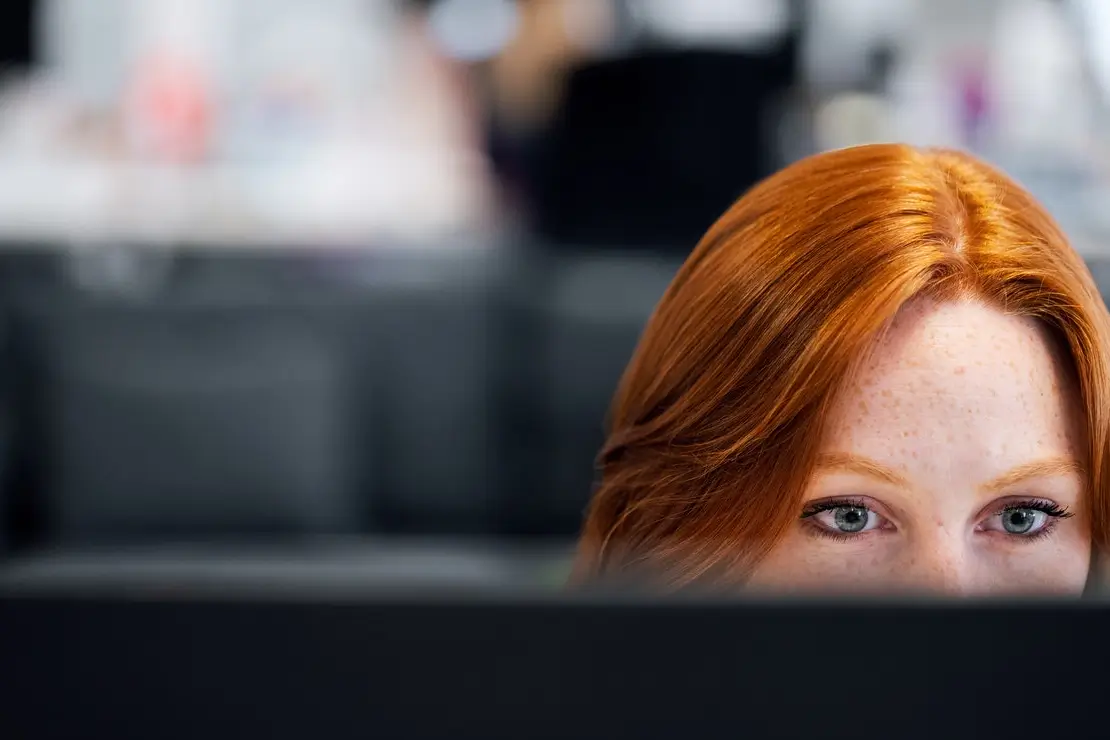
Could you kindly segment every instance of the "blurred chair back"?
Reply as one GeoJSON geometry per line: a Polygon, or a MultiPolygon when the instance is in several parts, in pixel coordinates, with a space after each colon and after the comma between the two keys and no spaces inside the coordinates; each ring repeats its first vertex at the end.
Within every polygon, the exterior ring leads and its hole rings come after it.
{"type": "Polygon", "coordinates": [[[546,420],[548,432],[538,472],[541,480],[531,514],[536,527],[550,534],[577,534],[591,493],[595,476],[594,461],[604,441],[606,418],[611,399],[646,322],[677,269],[678,261],[652,257],[577,254],[555,259],[546,290],[542,295],[536,365],[538,413],[546,420]]]}
{"type": "Polygon", "coordinates": [[[386,530],[399,533],[476,535],[495,534],[502,528],[499,465],[503,463],[495,448],[494,419],[493,351],[494,293],[501,277],[497,261],[477,256],[423,263],[417,257],[409,261],[416,273],[409,278],[377,279],[366,287],[369,307],[364,311],[362,363],[377,400],[375,456],[380,462],[375,512],[386,530]]]}
{"type": "Polygon", "coordinates": [[[54,290],[28,292],[16,299],[14,322],[20,362],[24,448],[29,453],[27,479],[38,496],[49,540],[56,544],[113,543],[156,539],[332,534],[354,531],[362,525],[351,409],[352,377],[334,326],[298,306],[271,301],[169,293],[141,299],[89,295],[61,286],[54,290]]]}

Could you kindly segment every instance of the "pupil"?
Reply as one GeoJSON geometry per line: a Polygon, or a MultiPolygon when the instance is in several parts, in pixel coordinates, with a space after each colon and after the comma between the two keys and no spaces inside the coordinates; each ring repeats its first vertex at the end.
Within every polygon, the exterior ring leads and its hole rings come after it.
{"type": "Polygon", "coordinates": [[[836,511],[834,519],[839,530],[846,532],[857,532],[862,530],[866,526],[867,520],[867,510],[861,507],[842,507],[836,511]]]}
{"type": "Polygon", "coordinates": [[[1022,533],[1026,532],[1031,528],[1034,518],[1031,511],[1022,509],[1008,512],[1004,520],[1004,528],[1011,533],[1022,533]]]}

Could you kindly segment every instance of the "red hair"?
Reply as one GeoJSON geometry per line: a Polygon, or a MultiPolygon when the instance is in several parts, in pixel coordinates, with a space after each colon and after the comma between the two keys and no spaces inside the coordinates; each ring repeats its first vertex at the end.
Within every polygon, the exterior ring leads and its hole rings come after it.
{"type": "Polygon", "coordinates": [[[651,318],[616,393],[610,414],[608,439],[599,456],[601,475],[582,532],[572,582],[581,584],[646,568],[665,585],[677,587],[713,578],[741,580],[797,519],[806,482],[812,471],[829,403],[880,330],[915,296],[975,296],[1009,312],[1045,321],[1066,348],[1086,411],[1088,500],[1094,547],[1104,547],[1110,534],[1110,457],[1106,454],[1110,433],[1110,318],[1090,273],[1055,222],[1029,194],[1003,174],[966,154],[884,143],[819,154],[792,165],[753,187],[709,229],[674,279],[651,318]]]}

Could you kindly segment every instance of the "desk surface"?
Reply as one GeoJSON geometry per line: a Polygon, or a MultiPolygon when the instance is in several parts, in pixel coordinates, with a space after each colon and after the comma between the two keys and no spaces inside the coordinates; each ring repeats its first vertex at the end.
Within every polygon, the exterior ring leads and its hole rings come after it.
{"type": "Polygon", "coordinates": [[[572,542],[511,542],[407,538],[355,539],[284,545],[170,545],[105,549],[77,548],[31,552],[0,561],[0,596],[77,594],[88,596],[109,596],[123,593],[141,597],[253,596],[269,599],[307,596],[317,600],[381,589],[398,589],[507,591],[559,589],[566,582],[573,548],[572,542]]]}

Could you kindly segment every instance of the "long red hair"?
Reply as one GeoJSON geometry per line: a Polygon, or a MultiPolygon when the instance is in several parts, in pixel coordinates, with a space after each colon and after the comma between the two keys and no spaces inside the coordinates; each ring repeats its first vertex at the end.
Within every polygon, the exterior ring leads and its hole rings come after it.
{"type": "Polygon", "coordinates": [[[966,154],[884,143],[832,151],[797,162],[752,188],[709,229],[674,279],[651,318],[616,393],[610,413],[608,439],[599,456],[600,477],[581,536],[572,583],[585,583],[648,569],[656,583],[677,587],[717,579],[741,580],[797,519],[805,486],[814,464],[829,402],[878,333],[911,298],[927,293],[940,298],[971,294],[1006,311],[1044,320],[1068,350],[1086,411],[1088,496],[1095,548],[1105,547],[1110,532],[1110,366],[1110,318],[1090,273],[1055,222],[1027,192],[1003,174],[966,154]]]}

